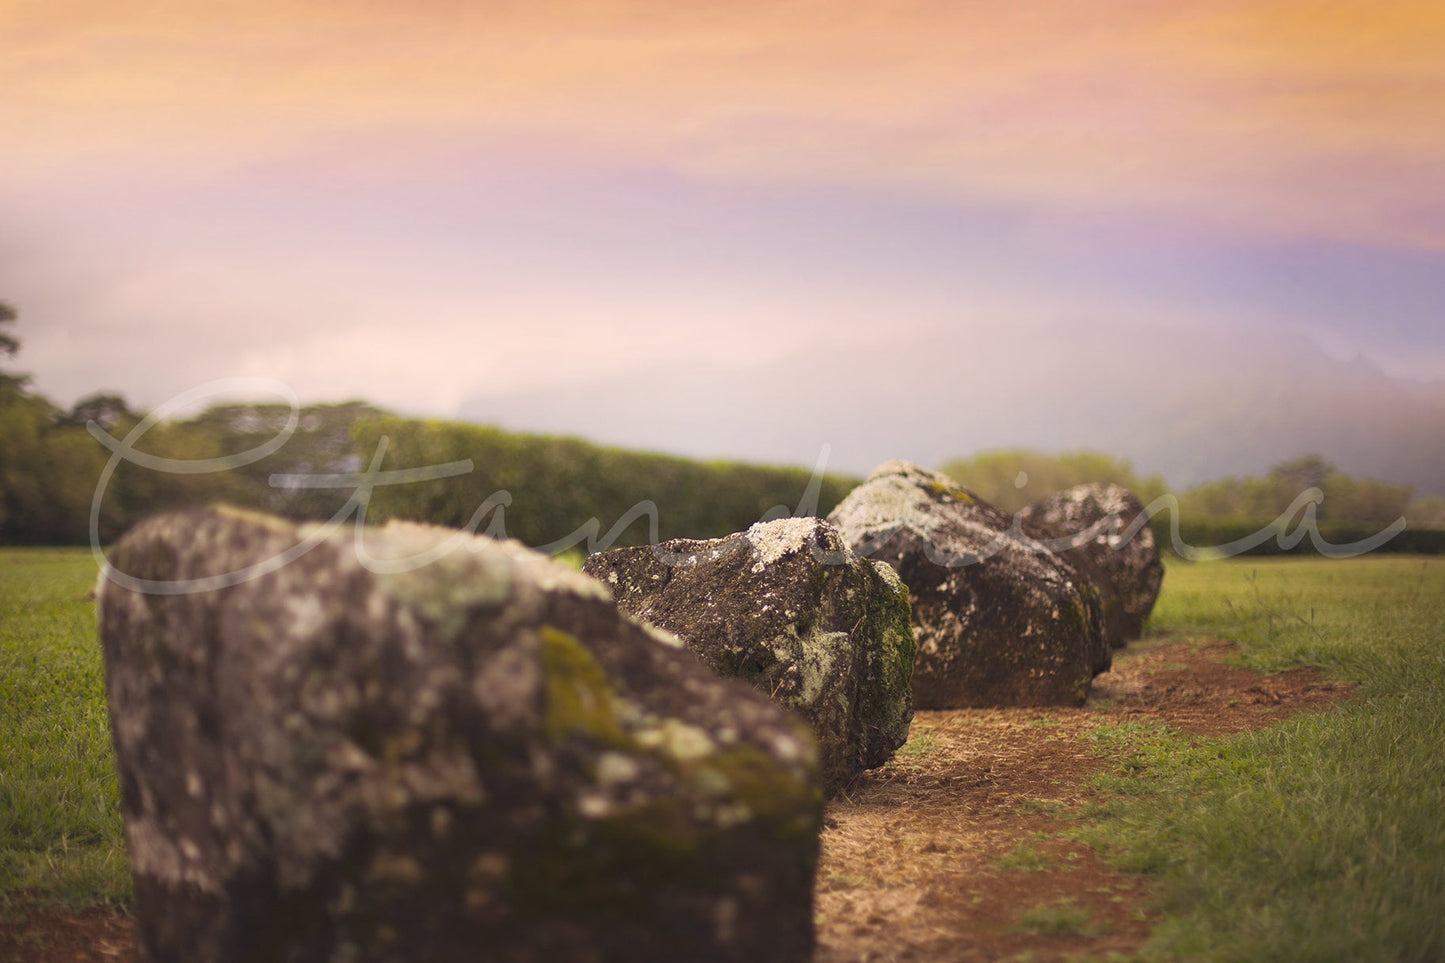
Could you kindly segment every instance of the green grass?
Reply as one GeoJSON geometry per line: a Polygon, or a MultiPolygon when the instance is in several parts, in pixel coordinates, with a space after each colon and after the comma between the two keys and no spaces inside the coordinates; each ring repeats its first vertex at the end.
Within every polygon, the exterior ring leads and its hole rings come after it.
{"type": "MultiPolygon", "coordinates": [[[[1243,663],[1266,671],[1308,663],[1361,685],[1357,698],[1332,711],[1292,718],[1265,730],[1226,738],[1190,739],[1159,725],[1131,723],[1099,729],[1093,742],[1110,764],[1098,783],[1099,799],[1083,813],[1084,836],[1126,868],[1156,876],[1165,917],[1145,955],[1162,959],[1277,960],[1445,960],[1445,674],[1445,561],[1396,556],[1342,561],[1287,559],[1171,564],[1151,628],[1158,637],[1237,638],[1243,663]]],[[[84,551],[0,550],[0,911],[16,896],[76,906],[125,903],[129,885],[92,604],[84,598],[94,582],[95,565],[84,551]]],[[[1065,904],[1031,908],[1018,923],[1032,932],[1082,927],[1075,906],[1065,904]]],[[[937,735],[925,729],[904,754],[937,752],[937,735]]]]}
{"type": "Polygon", "coordinates": [[[1266,671],[1300,664],[1321,666],[1333,677],[1360,683],[1358,696],[1332,711],[1295,717],[1266,729],[1227,738],[1189,739],[1161,727],[1117,726],[1095,733],[1096,745],[1114,765],[1096,784],[1103,796],[1084,835],[1125,868],[1158,876],[1165,917],[1145,953],[1149,958],[1245,960],[1445,960],[1445,668],[1445,560],[1372,557],[1354,560],[1242,560],[1170,566],[1152,628],[1169,637],[1236,638],[1242,645],[1241,663],[1266,671]]]}
{"type": "Polygon", "coordinates": [[[95,584],[96,568],[87,549],[0,549],[0,911],[18,899],[78,906],[125,903],[130,886],[93,605],[86,597],[95,584]]]}
{"type": "Polygon", "coordinates": [[[909,740],[895,752],[906,757],[920,757],[932,754],[937,749],[937,737],[935,731],[931,728],[924,728],[916,734],[911,734],[909,740]]]}
{"type": "Polygon", "coordinates": [[[1011,930],[1015,932],[1047,936],[1094,936],[1106,931],[1093,917],[1089,911],[1069,899],[1028,908],[1021,913],[1011,930]]]}
{"type": "Polygon", "coordinates": [[[1019,841],[1011,851],[996,858],[992,861],[995,866],[1003,870],[1035,871],[1047,868],[1050,864],[1050,859],[1034,845],[1027,841],[1019,841]]]}

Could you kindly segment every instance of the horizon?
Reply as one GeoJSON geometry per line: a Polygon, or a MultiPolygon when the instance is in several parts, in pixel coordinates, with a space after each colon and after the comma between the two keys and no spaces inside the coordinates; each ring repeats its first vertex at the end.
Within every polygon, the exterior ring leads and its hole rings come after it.
{"type": "MultiPolygon", "coordinates": [[[[865,480],[885,464],[909,459],[886,458],[865,469],[831,465],[831,445],[825,442],[812,463],[705,457],[680,451],[615,444],[581,434],[510,429],[495,422],[470,421],[464,417],[440,419],[388,409],[363,398],[302,400],[278,382],[276,394],[290,395],[284,399],[237,392],[233,384],[216,391],[204,384],[153,409],[131,409],[133,416],[153,423],[134,440],[136,452],[145,452],[144,437],[156,425],[184,423],[202,418],[208,413],[229,408],[277,409],[298,417],[311,410],[365,406],[379,416],[418,421],[434,420],[497,430],[513,435],[568,440],[631,454],[656,455],[698,462],[719,461],[770,468],[810,471],[814,479],[827,476],[865,480]]],[[[1078,457],[1103,456],[1114,468],[1134,476],[1142,487],[1134,492],[1142,498],[1145,490],[1161,486],[1165,495],[1178,496],[1202,485],[1235,480],[1265,479],[1273,476],[1275,469],[1305,459],[1320,459],[1325,467],[1358,481],[1390,481],[1376,476],[1352,474],[1317,452],[1298,451],[1279,455],[1266,469],[1250,474],[1221,475],[1199,479],[1183,485],[1173,483],[1160,472],[1145,470],[1116,453],[1086,446],[1053,450],[1024,446],[999,446],[949,454],[934,464],[919,464],[923,468],[941,472],[957,463],[1011,455],[1020,459],[1020,468],[1034,458],[1055,462],[1078,457]]],[[[94,435],[99,431],[110,439],[104,446],[123,461],[130,460],[121,449],[130,450],[130,433],[113,432],[107,425],[90,422],[86,428],[94,435]]],[[[430,469],[436,466],[386,466],[387,470],[412,471],[430,469]]],[[[1029,483],[1028,471],[1020,471],[1015,487],[1022,489],[1029,483]]],[[[1412,499],[1441,495],[1437,492],[1415,490],[1412,499]]],[[[271,438],[291,437],[292,432],[284,429],[271,438]]],[[[242,457],[248,452],[236,452],[225,457],[242,457]]],[[[304,418],[295,430],[306,431],[304,418]]],[[[284,452],[286,445],[282,442],[274,451],[284,452]]]]}

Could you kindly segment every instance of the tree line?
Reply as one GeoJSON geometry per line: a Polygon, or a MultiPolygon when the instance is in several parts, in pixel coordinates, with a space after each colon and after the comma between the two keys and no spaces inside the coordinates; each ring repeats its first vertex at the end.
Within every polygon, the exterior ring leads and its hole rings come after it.
{"type": "MultiPolygon", "coordinates": [[[[815,480],[807,469],[686,458],[600,446],[575,438],[508,432],[485,426],[401,417],[361,400],[293,408],[283,404],[218,404],[186,419],[154,422],[114,393],[96,393],[65,409],[30,389],[26,376],[4,372],[0,393],[0,544],[85,544],[91,537],[92,517],[99,542],[109,543],[148,513],[220,500],[301,520],[353,517],[364,507],[367,522],[402,519],[502,533],[536,546],[559,544],[576,535],[612,536],[613,545],[645,544],[652,538],[716,537],[740,530],[768,515],[830,511],[859,480],[830,474],[815,480]],[[113,450],[140,426],[132,456],[114,456],[113,450]],[[204,473],[187,470],[208,461],[221,467],[204,473]]],[[[20,342],[0,326],[0,354],[13,358],[20,342]]],[[[15,321],[15,311],[0,302],[0,325],[15,321]]]]}
{"type": "MultiPolygon", "coordinates": [[[[1445,498],[1412,499],[1412,487],[1350,476],[1319,455],[1310,454],[1280,462],[1262,476],[1221,478],[1176,493],[1182,517],[1195,521],[1257,523],[1275,519],[1307,491],[1317,488],[1322,496],[1315,511],[1320,522],[1357,525],[1387,525],[1402,516],[1423,527],[1445,527],[1445,498]]],[[[942,470],[989,501],[1010,512],[1064,488],[1089,482],[1116,483],[1132,490],[1145,505],[1172,491],[1159,475],[1140,476],[1130,463],[1100,452],[1083,451],[1054,455],[1025,450],[999,450],[945,463],[942,470]]]]}
{"type": "MultiPolygon", "coordinates": [[[[1388,551],[1434,553],[1445,551],[1445,498],[1434,496],[1412,500],[1412,487],[1350,476],[1319,455],[1304,455],[1281,462],[1261,476],[1220,478],[1179,492],[1172,492],[1159,475],[1140,476],[1129,462],[1088,450],[1055,455],[1016,449],[992,451],[945,463],[942,470],[993,503],[1011,512],[1054,492],[1083,483],[1115,483],[1130,490],[1155,513],[1149,523],[1160,546],[1172,546],[1175,525],[1184,544],[1194,548],[1226,546],[1268,530],[1288,536],[1311,514],[1321,538],[1336,546],[1365,541],[1405,517],[1408,526],[1383,546],[1388,551]]],[[[1306,539],[1291,547],[1287,536],[1282,544],[1274,537],[1249,549],[1248,554],[1313,552],[1313,543],[1306,539]]]]}
{"type": "MultiPolygon", "coordinates": [[[[402,417],[361,400],[293,408],[280,404],[218,404],[186,419],[155,421],[114,393],[94,393],[66,409],[32,390],[25,375],[0,369],[0,544],[85,544],[94,535],[106,545],[143,517],[156,511],[219,500],[303,520],[353,516],[364,508],[366,520],[406,519],[509,535],[537,547],[573,541],[627,545],[677,537],[708,538],[739,531],[757,520],[803,510],[826,515],[860,479],[834,474],[814,478],[808,469],[694,459],[601,446],[576,438],[509,432],[489,426],[402,417]],[[131,455],[112,452],[140,427],[131,455]],[[218,470],[189,471],[207,461],[218,470]]],[[[1324,492],[1317,517],[1339,529],[1386,525],[1406,513],[1413,527],[1445,527],[1445,499],[1411,502],[1409,488],[1346,475],[1315,455],[1282,463],[1264,477],[1215,481],[1180,494],[1181,515],[1195,538],[1209,538],[1271,521],[1308,487],[1324,492]]],[[[946,463],[943,470],[1008,512],[1062,488],[1085,482],[1115,482],[1133,490],[1146,505],[1167,491],[1161,477],[1138,475],[1128,463],[1094,451],[1051,455],[1025,451],[998,451],[946,463]]],[[[0,301],[0,358],[14,358],[21,345],[6,328],[16,320],[14,309],[0,301]]]]}
{"type": "Polygon", "coordinates": [[[610,545],[647,544],[652,538],[715,537],[737,531],[768,515],[792,514],[800,504],[826,514],[858,481],[829,474],[819,479],[810,499],[808,470],[730,462],[706,462],[594,445],[580,439],[506,432],[485,426],[403,418],[360,401],[301,407],[293,433],[275,453],[250,461],[248,455],[282,434],[293,414],[289,406],[230,404],[213,407],[190,419],[156,424],[135,445],[137,453],[171,462],[160,467],[116,458],[84,428],[88,420],[104,426],[112,438],[123,439],[144,417],[108,396],[104,421],[92,418],[93,398],[66,412],[34,396],[0,400],[0,443],[7,455],[1,478],[0,544],[84,544],[89,538],[92,502],[98,507],[97,536],[106,545],[145,515],[165,509],[223,501],[301,520],[354,519],[362,510],[368,524],[401,519],[503,534],[536,546],[593,545],[611,532],[610,545]],[[235,464],[219,471],[188,475],[166,469],[218,458],[235,464]],[[97,501],[96,491],[109,462],[112,472],[97,501]],[[438,476],[428,469],[450,469],[438,476]]]}

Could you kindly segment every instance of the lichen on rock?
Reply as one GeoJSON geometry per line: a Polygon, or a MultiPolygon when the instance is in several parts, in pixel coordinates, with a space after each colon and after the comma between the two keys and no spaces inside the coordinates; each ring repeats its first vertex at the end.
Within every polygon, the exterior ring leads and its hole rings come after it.
{"type": "Polygon", "coordinates": [[[882,765],[906,739],[912,714],[910,679],[915,651],[907,590],[889,566],[856,557],[829,524],[817,518],[787,518],[753,525],[747,531],[717,540],[673,540],[657,546],[619,549],[591,555],[583,569],[611,589],[624,611],[673,633],[716,674],[740,678],[808,720],[819,740],[825,783],[832,792],[864,769],[882,765]]]}
{"type": "Polygon", "coordinates": [[[893,567],[911,593],[913,626],[919,648],[911,682],[914,699],[919,709],[1014,705],[1080,704],[1086,698],[1091,678],[1110,666],[1110,651],[1103,639],[1098,589],[1040,543],[1018,532],[1011,518],[947,476],[900,460],[883,464],[827,517],[854,552],[893,567]]]}
{"type": "Polygon", "coordinates": [[[1096,483],[1072,487],[1027,506],[1020,514],[1021,527],[1030,536],[1055,546],[1060,555],[1092,579],[1101,591],[1106,637],[1113,646],[1121,647],[1129,640],[1139,638],[1159,593],[1165,571],[1142,503],[1127,489],[1116,484],[1096,483]]]}
{"type": "MultiPolygon", "coordinates": [[[[472,960],[481,946],[490,960],[780,959],[806,961],[812,950],[811,896],[822,801],[816,746],[805,726],[743,684],[714,677],[670,637],[621,614],[598,583],[516,545],[406,524],[367,532],[363,554],[348,531],[324,538],[289,564],[242,583],[211,591],[148,594],[102,577],[100,624],[142,946],[154,961],[472,960]]],[[[151,519],[121,539],[110,555],[115,570],[159,585],[244,569],[301,543],[317,530],[229,509],[203,509],[151,519]]]]}

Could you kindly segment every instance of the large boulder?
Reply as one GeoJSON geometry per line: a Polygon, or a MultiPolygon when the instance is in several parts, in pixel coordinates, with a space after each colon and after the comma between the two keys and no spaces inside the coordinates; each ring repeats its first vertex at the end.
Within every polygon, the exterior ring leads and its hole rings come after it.
{"type": "Polygon", "coordinates": [[[138,526],[115,546],[100,588],[100,626],[142,947],[152,962],[471,961],[808,960],[813,947],[812,892],[822,805],[815,741],[801,722],[742,683],[715,677],[670,636],[622,615],[599,583],[517,545],[412,524],[339,534],[233,509],[215,508],[163,516],[138,526]]]}
{"type": "Polygon", "coordinates": [[[1127,640],[1139,638],[1160,591],[1165,571],[1143,505],[1129,490],[1116,484],[1077,485],[1034,503],[1019,514],[1023,532],[1046,543],[1079,568],[1092,574],[1101,591],[1104,605],[1106,635],[1115,647],[1124,645],[1127,640]]]}
{"type": "Polygon", "coordinates": [[[1109,667],[1112,653],[1103,636],[1098,590],[1040,543],[1017,532],[1012,519],[944,475],[904,462],[887,462],[844,499],[828,517],[856,553],[891,565],[910,589],[917,648],[912,687],[917,708],[1082,704],[1093,676],[1109,667]]]}
{"type": "Polygon", "coordinates": [[[806,718],[819,739],[825,787],[833,793],[862,770],[884,764],[906,740],[913,712],[910,683],[915,652],[907,590],[890,567],[855,556],[832,526],[817,518],[787,518],[754,525],[745,532],[714,540],[672,540],[655,547],[620,548],[590,556],[583,569],[608,585],[623,610],[674,634],[716,674],[738,677],[806,718]]]}

